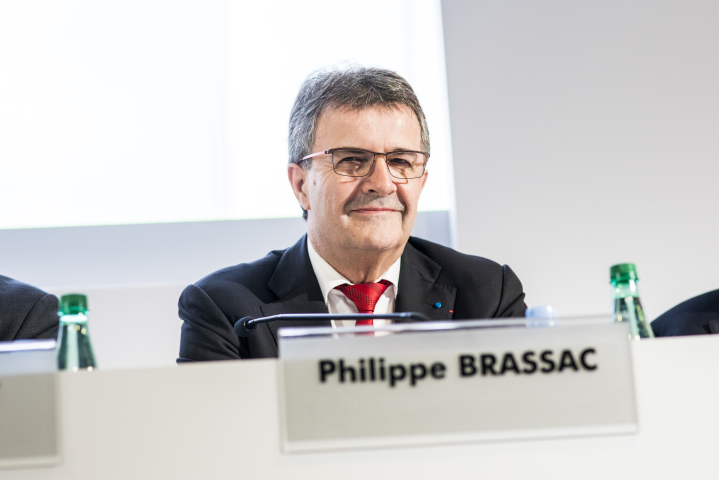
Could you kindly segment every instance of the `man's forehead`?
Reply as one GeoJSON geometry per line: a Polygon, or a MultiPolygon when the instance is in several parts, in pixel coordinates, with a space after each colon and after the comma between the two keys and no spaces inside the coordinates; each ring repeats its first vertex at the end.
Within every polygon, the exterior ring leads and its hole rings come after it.
{"type": "Polygon", "coordinates": [[[338,106],[329,106],[322,112],[318,119],[319,121],[323,120],[335,120],[350,121],[364,117],[376,115],[388,117],[397,116],[411,116],[416,118],[413,111],[408,106],[400,104],[378,104],[364,107],[338,106]]]}
{"type": "MultiPolygon", "coordinates": [[[[402,148],[418,149],[421,141],[421,131],[418,119],[412,110],[406,105],[376,105],[357,109],[347,107],[329,108],[318,118],[316,142],[320,142],[336,140],[348,140],[353,139],[367,141],[371,140],[400,142],[402,148]]],[[[335,148],[339,145],[321,145],[321,148],[335,148]]],[[[359,146],[361,145],[340,145],[342,146],[359,146]]]]}

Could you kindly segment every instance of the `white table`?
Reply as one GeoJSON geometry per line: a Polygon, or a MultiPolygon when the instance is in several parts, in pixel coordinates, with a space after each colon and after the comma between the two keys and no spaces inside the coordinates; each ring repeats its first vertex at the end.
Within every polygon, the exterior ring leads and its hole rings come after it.
{"type": "Polygon", "coordinates": [[[634,348],[636,383],[641,433],[634,435],[451,445],[359,451],[286,455],[280,452],[276,360],[207,363],[170,368],[63,373],[61,379],[64,462],[59,467],[0,471],[0,479],[185,479],[220,478],[357,479],[365,480],[394,479],[495,478],[536,479],[686,479],[719,478],[719,335],[660,339],[639,342],[634,348]]]}

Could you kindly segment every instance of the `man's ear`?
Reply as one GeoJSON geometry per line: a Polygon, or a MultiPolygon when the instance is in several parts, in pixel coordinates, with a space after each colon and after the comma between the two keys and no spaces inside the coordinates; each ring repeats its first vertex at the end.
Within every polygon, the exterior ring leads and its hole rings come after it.
{"type": "Polygon", "coordinates": [[[423,190],[428,177],[429,171],[425,170],[423,177],[421,179],[421,191],[423,190]]]}
{"type": "Polygon", "coordinates": [[[294,193],[301,207],[306,210],[310,210],[309,196],[307,189],[308,181],[307,177],[309,172],[296,163],[290,163],[288,166],[288,178],[294,193]]]}

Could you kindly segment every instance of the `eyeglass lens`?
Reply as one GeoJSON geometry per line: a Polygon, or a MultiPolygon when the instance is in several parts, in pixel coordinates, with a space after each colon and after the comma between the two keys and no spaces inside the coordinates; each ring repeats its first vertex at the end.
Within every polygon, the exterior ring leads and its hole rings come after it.
{"type": "MultiPolygon", "coordinates": [[[[347,149],[337,149],[332,154],[334,170],[338,175],[364,177],[370,172],[374,159],[374,154],[368,151],[347,149]]],[[[424,173],[426,158],[423,154],[410,152],[396,152],[387,154],[386,159],[391,175],[396,178],[407,179],[421,177],[424,173]]]]}

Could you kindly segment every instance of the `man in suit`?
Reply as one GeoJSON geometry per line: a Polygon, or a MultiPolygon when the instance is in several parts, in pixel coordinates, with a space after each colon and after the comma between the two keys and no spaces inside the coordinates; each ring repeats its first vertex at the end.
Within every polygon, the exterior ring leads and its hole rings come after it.
{"type": "Polygon", "coordinates": [[[59,325],[58,308],[58,301],[57,297],[34,287],[10,278],[0,275],[0,341],[11,341],[25,339],[48,339],[57,337],[59,325]]]}
{"type": "Polygon", "coordinates": [[[708,334],[719,334],[719,290],[715,290],[687,300],[672,308],[660,316],[651,323],[652,328],[656,336],[674,336],[708,334]]]}
{"type": "MultiPolygon", "coordinates": [[[[419,198],[428,177],[429,135],[424,114],[410,85],[394,71],[356,67],[346,70],[321,71],[309,76],[301,87],[290,116],[288,178],[307,223],[307,234],[287,250],[270,252],[264,259],[223,269],[186,288],[179,301],[179,315],[183,320],[179,362],[197,360],[218,360],[277,356],[277,330],[282,326],[355,325],[354,321],[275,322],[260,325],[248,338],[238,338],[233,331],[234,322],[245,316],[262,317],[285,313],[365,313],[418,312],[437,320],[523,316],[526,308],[521,283],[511,269],[486,259],[464,254],[411,236],[419,198]]],[[[357,324],[373,324],[365,319],[357,324]]],[[[389,323],[380,319],[374,325],[389,323]]]]}

